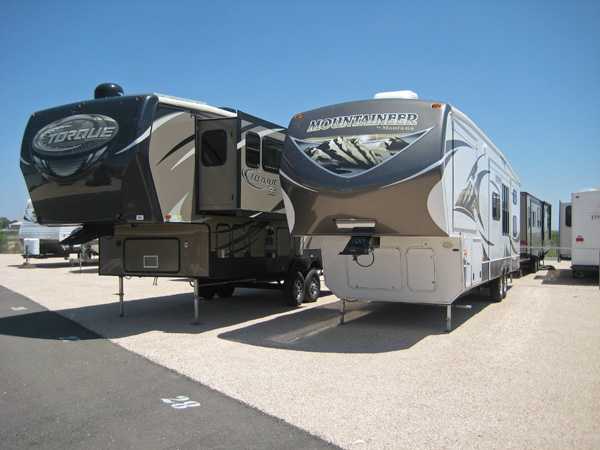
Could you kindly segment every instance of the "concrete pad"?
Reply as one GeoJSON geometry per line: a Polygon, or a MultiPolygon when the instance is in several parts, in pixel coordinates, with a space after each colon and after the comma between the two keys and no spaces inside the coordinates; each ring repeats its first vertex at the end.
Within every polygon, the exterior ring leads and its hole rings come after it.
{"type": "Polygon", "coordinates": [[[460,300],[473,306],[472,310],[456,309],[453,314],[455,330],[444,333],[444,311],[439,307],[395,304],[350,304],[349,323],[337,327],[337,299],[331,295],[296,310],[282,305],[279,291],[242,290],[232,298],[200,304],[201,325],[193,326],[191,288],[186,282],[161,279],[154,288],[151,278],[126,280],[127,317],[119,319],[116,298],[116,279],[99,277],[89,269],[79,274],[75,268],[46,266],[24,270],[17,268],[19,257],[0,255],[0,283],[112,340],[119,345],[345,448],[515,448],[599,448],[600,398],[600,293],[596,281],[572,280],[567,261],[557,265],[557,270],[546,270],[517,279],[502,303],[489,303],[482,295],[471,295],[460,300]]]}

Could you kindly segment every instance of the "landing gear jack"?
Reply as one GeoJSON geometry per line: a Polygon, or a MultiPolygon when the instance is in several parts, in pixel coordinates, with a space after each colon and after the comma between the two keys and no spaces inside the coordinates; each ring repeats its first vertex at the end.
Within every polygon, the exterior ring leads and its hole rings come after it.
{"type": "Polygon", "coordinates": [[[199,325],[199,304],[200,298],[199,287],[199,283],[198,279],[194,279],[193,285],[194,287],[194,292],[193,296],[194,304],[194,319],[193,324],[195,325],[199,325]]]}
{"type": "MultiPolygon", "coordinates": [[[[452,331],[452,309],[453,305],[452,304],[448,304],[447,306],[446,304],[446,332],[449,332],[448,333],[452,331]]],[[[472,305],[468,305],[458,304],[453,306],[456,308],[462,309],[466,309],[468,310],[472,309],[472,305]]]]}
{"type": "Polygon", "coordinates": [[[344,325],[345,323],[345,317],[346,305],[346,301],[345,299],[341,299],[340,304],[340,325],[344,325]]]}
{"type": "Polygon", "coordinates": [[[119,290],[117,295],[119,296],[120,317],[124,317],[125,313],[124,306],[124,287],[123,276],[119,276],[118,288],[119,290]]]}

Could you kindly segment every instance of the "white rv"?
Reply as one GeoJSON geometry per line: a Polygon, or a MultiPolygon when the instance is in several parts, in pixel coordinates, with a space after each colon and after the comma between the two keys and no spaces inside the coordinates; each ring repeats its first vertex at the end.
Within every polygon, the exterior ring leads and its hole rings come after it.
{"type": "Polygon", "coordinates": [[[418,100],[415,93],[378,94],[375,99],[328,106],[294,115],[289,126],[280,173],[288,222],[293,235],[314,236],[320,243],[327,286],[342,300],[355,300],[436,304],[446,306],[448,328],[450,328],[451,305],[459,296],[478,286],[488,285],[493,299],[499,301],[506,295],[508,276],[519,269],[520,181],[507,158],[470,118],[455,107],[442,102],[418,100]]]}
{"type": "Polygon", "coordinates": [[[36,215],[31,199],[28,199],[22,223],[19,232],[19,239],[21,240],[24,256],[35,257],[61,256],[66,257],[70,253],[76,250],[79,246],[64,245],[60,243],[69,236],[78,226],[45,226],[38,223],[36,215]]]}
{"type": "Polygon", "coordinates": [[[572,228],[572,206],[570,202],[559,202],[559,249],[558,254],[560,259],[571,259],[571,250],[572,228]]]}
{"type": "Polygon", "coordinates": [[[572,215],[572,238],[571,253],[572,269],[574,277],[582,277],[585,272],[598,272],[599,268],[600,250],[600,189],[593,189],[585,191],[572,193],[571,197],[572,215]]]}

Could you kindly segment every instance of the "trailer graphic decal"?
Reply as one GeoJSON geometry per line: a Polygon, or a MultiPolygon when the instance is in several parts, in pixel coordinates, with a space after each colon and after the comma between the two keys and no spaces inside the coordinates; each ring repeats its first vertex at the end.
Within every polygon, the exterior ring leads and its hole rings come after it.
{"type": "Polygon", "coordinates": [[[246,182],[253,188],[260,191],[266,190],[269,195],[276,195],[279,190],[279,181],[278,177],[271,177],[267,176],[261,171],[247,168],[243,170],[243,177],[246,182]]]}
{"type": "Polygon", "coordinates": [[[43,154],[64,154],[85,153],[104,146],[116,136],[119,130],[118,123],[110,117],[99,114],[79,114],[66,117],[48,124],[38,131],[31,142],[34,150],[43,154]]]}
{"type": "Polygon", "coordinates": [[[419,140],[433,128],[430,128],[413,133],[400,135],[367,135],[330,137],[323,140],[303,140],[290,138],[303,154],[320,167],[336,175],[343,177],[351,177],[359,175],[387,161],[419,140]]]}
{"type": "Polygon", "coordinates": [[[109,144],[116,136],[119,131],[119,124],[111,117],[99,114],[78,114],[62,118],[46,125],[37,132],[31,141],[31,161],[36,169],[47,178],[61,179],[70,177],[92,165],[105,155],[109,144]]]}
{"type": "Polygon", "coordinates": [[[475,162],[471,170],[467,179],[467,185],[463,189],[459,195],[455,206],[454,211],[464,214],[474,221],[479,221],[479,222],[483,228],[484,225],[480,210],[480,202],[479,195],[480,187],[484,177],[491,172],[487,169],[477,172],[479,162],[484,155],[480,155],[475,162]]]}
{"type": "Polygon", "coordinates": [[[306,132],[313,132],[334,129],[362,127],[372,127],[413,126],[417,126],[418,120],[418,114],[414,113],[381,113],[359,114],[322,118],[310,121],[306,132]]]}

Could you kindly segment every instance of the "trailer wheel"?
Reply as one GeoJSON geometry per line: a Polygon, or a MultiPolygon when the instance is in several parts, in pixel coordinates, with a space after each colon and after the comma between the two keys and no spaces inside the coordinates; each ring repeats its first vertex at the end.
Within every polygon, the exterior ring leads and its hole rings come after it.
{"type": "Polygon", "coordinates": [[[216,293],[216,288],[214,287],[199,287],[198,292],[199,296],[205,299],[206,300],[212,300],[216,293]]]}
{"type": "Polygon", "coordinates": [[[286,305],[298,307],[303,303],[305,299],[305,282],[304,277],[301,272],[297,271],[291,271],[285,281],[284,287],[285,297],[285,301],[286,305]]]}
{"type": "Polygon", "coordinates": [[[305,302],[308,303],[316,302],[320,295],[320,278],[319,271],[313,267],[308,273],[305,280],[305,302]]]}
{"type": "Polygon", "coordinates": [[[218,288],[217,287],[216,293],[219,298],[228,298],[233,296],[235,290],[235,286],[222,286],[218,288]]]}
{"type": "Polygon", "coordinates": [[[502,291],[503,293],[502,277],[498,277],[488,283],[489,291],[489,295],[490,301],[495,302],[500,302],[503,298],[502,291]]]}
{"type": "Polygon", "coordinates": [[[506,274],[505,274],[501,277],[502,291],[502,299],[506,298],[506,297],[508,290],[508,278],[506,274]]]}

